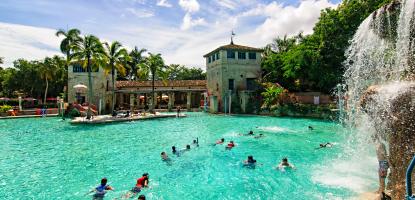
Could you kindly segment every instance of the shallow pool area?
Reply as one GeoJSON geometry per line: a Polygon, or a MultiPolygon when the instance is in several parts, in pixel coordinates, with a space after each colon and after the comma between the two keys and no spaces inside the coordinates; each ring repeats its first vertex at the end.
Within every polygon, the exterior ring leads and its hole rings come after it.
{"type": "MultiPolygon", "coordinates": [[[[115,190],[108,192],[105,199],[118,199],[135,185],[136,180],[145,172],[150,173],[150,187],[140,192],[150,199],[351,199],[364,190],[375,190],[372,185],[377,183],[376,163],[364,168],[368,169],[375,168],[369,173],[356,167],[353,163],[338,161],[343,159],[344,144],[348,137],[342,126],[333,122],[307,119],[266,117],[262,116],[231,116],[211,115],[203,113],[188,113],[187,118],[162,119],[102,125],[74,125],[56,118],[17,119],[0,121],[0,199],[91,199],[87,192],[99,184],[101,178],[106,176],[115,190]],[[177,157],[171,153],[171,145],[182,149],[195,138],[199,138],[199,148],[192,145],[190,150],[177,157]],[[296,166],[296,170],[279,171],[274,168],[284,156],[296,166]],[[223,137],[227,141],[234,140],[237,146],[231,150],[225,150],[225,145],[213,145],[215,141],[223,137]],[[252,154],[259,164],[253,169],[242,167],[242,161],[252,154]],[[159,158],[162,151],[167,152],[173,162],[164,162],[159,158]],[[257,139],[251,136],[239,136],[252,130],[258,136],[261,132],[265,137],[257,139]],[[335,144],[332,148],[314,149],[324,142],[330,142],[335,144]],[[309,130],[307,126],[312,126],[315,130],[309,130]],[[349,177],[358,177],[358,180],[349,177]]],[[[367,159],[359,163],[367,163],[367,159]]]]}

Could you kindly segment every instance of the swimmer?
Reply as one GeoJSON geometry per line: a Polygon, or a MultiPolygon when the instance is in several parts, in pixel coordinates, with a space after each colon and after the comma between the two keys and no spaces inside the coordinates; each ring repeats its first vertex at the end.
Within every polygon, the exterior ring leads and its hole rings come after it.
{"type": "Polygon", "coordinates": [[[229,141],[231,142],[229,143],[228,144],[225,148],[228,150],[230,150],[234,147],[236,146],[233,141],[229,141]]]}
{"type": "Polygon", "coordinates": [[[283,158],[281,162],[277,167],[277,169],[284,170],[286,168],[296,169],[295,168],[295,166],[289,163],[287,158],[283,158]]]}
{"type": "Polygon", "coordinates": [[[161,157],[163,161],[169,161],[170,159],[166,153],[167,152],[161,152],[161,157]]]}
{"type": "Polygon", "coordinates": [[[196,145],[194,146],[199,147],[198,138],[195,139],[197,140],[193,140],[193,145],[196,145]]]}
{"type": "Polygon", "coordinates": [[[174,146],[172,146],[172,152],[173,154],[177,154],[179,152],[176,151],[176,147],[174,146]]]}
{"type": "Polygon", "coordinates": [[[138,198],[138,200],[146,200],[146,199],[145,195],[140,195],[138,198]]]}
{"type": "Polygon", "coordinates": [[[114,190],[111,186],[107,184],[107,177],[106,179],[105,177],[101,179],[101,184],[98,186],[93,190],[89,193],[94,192],[93,199],[95,200],[99,200],[103,199],[107,191],[112,190],[114,190]]]}
{"type": "Polygon", "coordinates": [[[148,177],[148,173],[144,173],[141,178],[137,179],[137,181],[135,187],[134,187],[124,195],[124,199],[125,198],[127,199],[132,197],[141,192],[142,188],[144,187],[148,187],[148,183],[149,181],[148,177]]]}
{"type": "Polygon", "coordinates": [[[217,140],[215,144],[223,144],[225,140],[224,138],[219,139],[221,140],[217,140]]]}
{"type": "Polygon", "coordinates": [[[317,149],[326,148],[327,147],[331,147],[334,145],[328,142],[324,144],[322,144],[321,142],[320,147],[316,148],[317,149]]]}
{"type": "Polygon", "coordinates": [[[249,155],[247,159],[248,160],[243,161],[243,166],[248,167],[255,167],[257,161],[254,159],[252,155],[249,155]]]}
{"type": "Polygon", "coordinates": [[[315,129],[311,126],[308,126],[308,129],[311,131],[315,129]]]}
{"type": "Polygon", "coordinates": [[[238,135],[245,136],[253,136],[254,134],[252,130],[250,131],[246,134],[240,134],[238,135]]]}
{"type": "Polygon", "coordinates": [[[258,139],[264,137],[265,137],[262,133],[260,134],[259,135],[254,137],[254,138],[258,139]]]}
{"type": "Polygon", "coordinates": [[[135,187],[141,188],[140,189],[144,187],[148,187],[149,179],[149,175],[148,173],[144,173],[141,178],[137,179],[137,182],[135,187]]]}

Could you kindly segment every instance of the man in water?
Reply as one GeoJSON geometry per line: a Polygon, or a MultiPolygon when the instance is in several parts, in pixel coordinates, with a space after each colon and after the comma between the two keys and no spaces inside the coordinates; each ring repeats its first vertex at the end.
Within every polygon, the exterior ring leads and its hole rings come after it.
{"type": "Polygon", "coordinates": [[[104,197],[107,191],[112,190],[114,189],[109,185],[107,185],[107,177],[106,179],[105,177],[101,179],[101,184],[98,186],[92,191],[90,192],[95,192],[94,196],[93,194],[93,199],[96,200],[102,200],[104,197]]]}
{"type": "Polygon", "coordinates": [[[248,136],[253,136],[254,134],[252,130],[250,131],[246,134],[241,134],[239,135],[248,136]]]}
{"type": "Polygon", "coordinates": [[[176,150],[176,147],[174,146],[172,146],[172,153],[176,155],[176,156],[180,156],[180,152],[176,150]]]}
{"type": "Polygon", "coordinates": [[[140,195],[138,198],[138,200],[146,200],[146,199],[145,195],[140,195]]]}
{"type": "Polygon", "coordinates": [[[311,126],[308,126],[308,129],[311,131],[315,129],[311,126]]]}
{"type": "Polygon", "coordinates": [[[324,144],[322,143],[319,145],[321,146],[315,149],[327,148],[325,147],[331,147],[334,145],[328,142],[324,144]]]}
{"type": "Polygon", "coordinates": [[[243,163],[243,166],[248,167],[252,167],[254,168],[256,164],[257,161],[254,159],[252,155],[249,155],[247,159],[247,161],[246,159],[243,163]]]}
{"type": "Polygon", "coordinates": [[[190,151],[190,145],[188,145],[190,144],[186,145],[186,148],[181,151],[190,151]]]}
{"type": "Polygon", "coordinates": [[[379,186],[378,193],[384,193],[385,187],[385,179],[387,178],[388,170],[389,167],[387,153],[385,145],[381,142],[377,142],[376,151],[377,157],[379,164],[379,168],[378,172],[379,178],[379,186]]]}
{"type": "Polygon", "coordinates": [[[287,158],[283,158],[279,165],[277,167],[278,169],[283,170],[285,168],[290,168],[295,169],[295,166],[289,163],[287,158]]]}

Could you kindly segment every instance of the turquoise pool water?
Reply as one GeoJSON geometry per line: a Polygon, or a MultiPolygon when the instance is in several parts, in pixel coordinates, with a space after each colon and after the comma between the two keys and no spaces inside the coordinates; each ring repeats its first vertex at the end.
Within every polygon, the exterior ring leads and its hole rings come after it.
{"type": "Polygon", "coordinates": [[[331,122],[306,119],[278,118],[255,116],[218,116],[201,113],[190,113],[188,118],[145,121],[93,126],[75,126],[55,118],[20,119],[0,121],[0,199],[91,199],[86,193],[98,184],[101,177],[107,177],[115,190],[106,194],[106,199],[118,198],[134,186],[136,180],[145,172],[150,173],[150,188],[142,191],[149,199],[346,199],[357,195],[355,190],[325,181],[324,174],[319,172],[342,153],[342,142],[346,137],[341,126],[331,122]],[[173,144],[181,149],[198,136],[200,146],[178,157],[171,154],[170,148],[173,144]],[[298,169],[283,172],[273,169],[283,157],[287,157],[298,169]],[[237,146],[229,152],[222,145],[213,146],[214,141],[222,137],[228,140],[234,140],[237,146]],[[253,169],[243,168],[241,162],[249,155],[253,155],[260,165],[253,169]],[[263,133],[266,137],[259,139],[247,136],[239,136],[238,133],[246,133],[252,129],[256,134],[263,133]],[[322,142],[331,142],[336,144],[332,149],[314,150],[322,142]],[[166,151],[172,159],[171,163],[161,162],[160,151],[166,151]],[[313,131],[308,130],[309,125],[314,127],[313,131]]]}

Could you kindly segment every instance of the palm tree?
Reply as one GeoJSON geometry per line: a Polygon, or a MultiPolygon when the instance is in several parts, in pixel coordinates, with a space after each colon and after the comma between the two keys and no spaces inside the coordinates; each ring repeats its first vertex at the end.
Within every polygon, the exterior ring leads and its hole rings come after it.
{"type": "Polygon", "coordinates": [[[153,112],[154,107],[155,103],[154,93],[155,87],[154,85],[155,81],[155,77],[159,70],[160,72],[164,66],[164,62],[161,56],[161,54],[155,54],[149,53],[149,57],[147,57],[142,65],[141,65],[143,69],[142,70],[147,72],[147,75],[149,71],[151,75],[152,85],[152,105],[150,109],[150,112],[153,112]]]}
{"type": "Polygon", "coordinates": [[[129,76],[129,80],[136,80],[138,75],[138,70],[139,66],[143,61],[145,59],[142,55],[143,53],[147,51],[147,50],[143,48],[139,50],[136,45],[135,48],[131,51],[129,55],[131,59],[130,62],[130,67],[131,67],[129,76]]]}
{"type": "MultiPolygon", "coordinates": [[[[62,36],[64,37],[61,42],[60,47],[61,52],[64,54],[65,54],[66,58],[65,69],[67,73],[67,71],[69,66],[72,60],[72,55],[74,51],[74,46],[80,39],[80,34],[81,34],[80,30],[76,29],[71,29],[67,31],[63,30],[64,29],[60,29],[56,32],[56,36],[58,37],[62,36]]],[[[67,80],[67,78],[68,74],[66,73],[65,74],[65,80],[67,80]]],[[[64,91],[66,93],[65,98],[67,98],[67,93],[68,92],[64,91]]]]}
{"type": "Polygon", "coordinates": [[[92,81],[91,70],[92,72],[92,66],[97,67],[101,66],[105,61],[105,51],[102,44],[99,39],[95,36],[91,35],[86,35],[74,44],[73,48],[74,48],[73,58],[74,58],[82,63],[83,67],[87,69],[88,75],[88,104],[87,119],[91,119],[91,106],[93,94],[92,81]]]}
{"type": "Polygon", "coordinates": [[[108,67],[110,67],[112,79],[112,102],[111,113],[113,112],[115,104],[115,69],[117,69],[117,71],[121,73],[125,72],[125,68],[123,66],[124,62],[123,58],[128,54],[126,49],[120,47],[122,47],[122,46],[119,42],[115,41],[109,45],[108,43],[104,43],[105,47],[105,55],[107,63],[106,63],[108,67]]]}
{"type": "Polygon", "coordinates": [[[56,72],[63,63],[62,62],[61,58],[58,56],[54,56],[53,58],[47,57],[45,58],[43,62],[39,62],[39,71],[38,71],[41,78],[45,80],[46,85],[45,89],[44,96],[43,104],[46,104],[48,90],[49,84],[49,80],[53,80],[52,79],[56,74],[56,72]]]}

